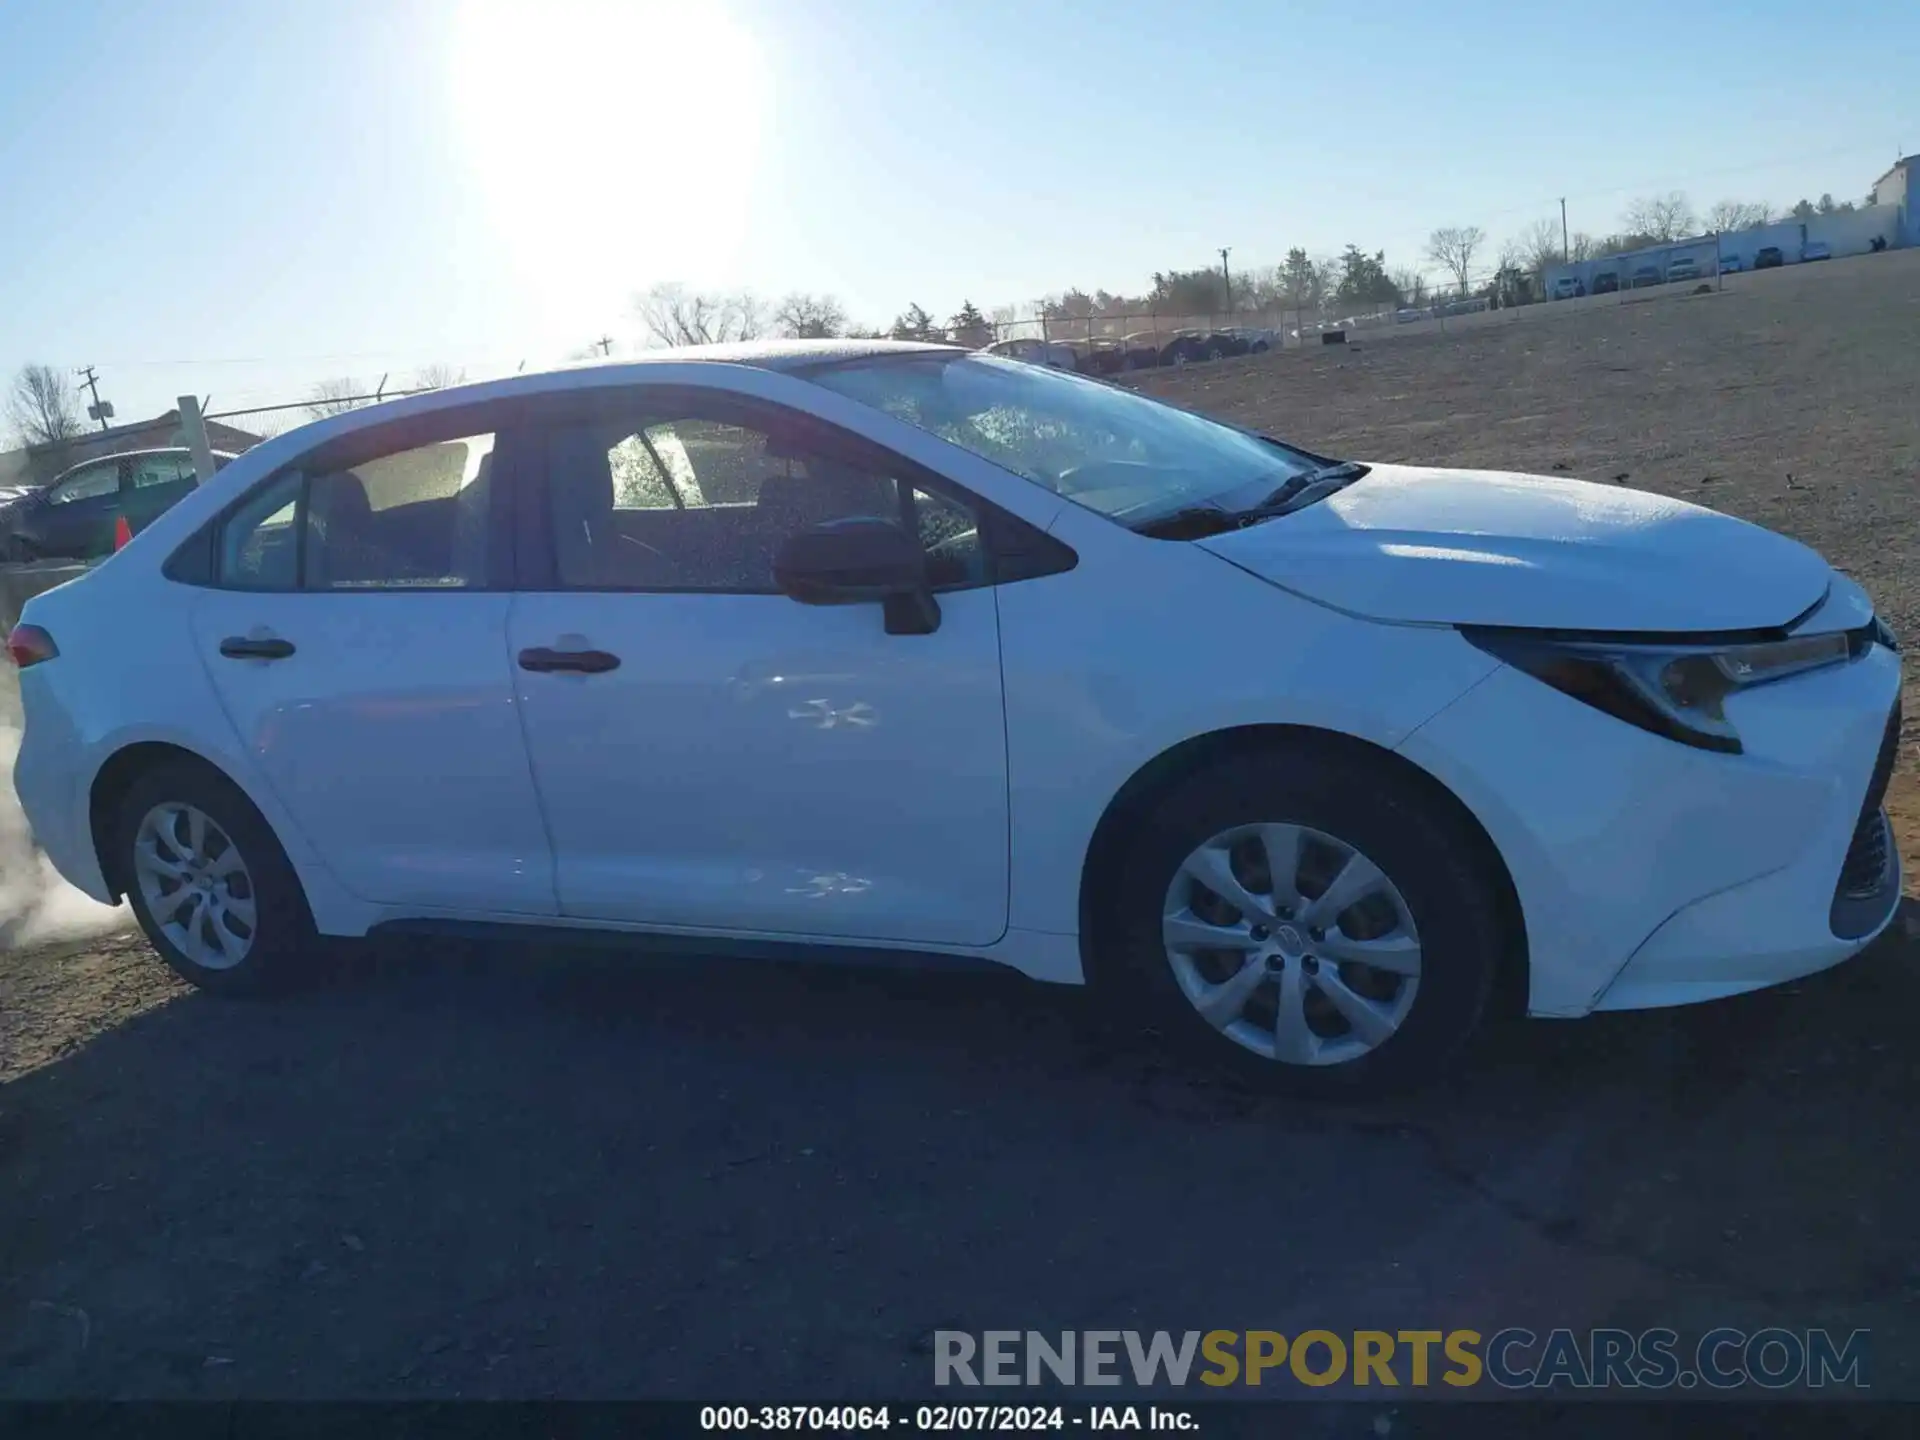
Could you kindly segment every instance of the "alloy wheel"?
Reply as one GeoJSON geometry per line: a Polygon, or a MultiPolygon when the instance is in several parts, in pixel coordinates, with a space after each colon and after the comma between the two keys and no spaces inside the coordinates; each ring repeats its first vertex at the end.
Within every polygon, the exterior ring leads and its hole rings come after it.
{"type": "Polygon", "coordinates": [[[240,964],[251,950],[257,933],[257,899],[253,878],[241,853],[227,832],[207,813],[188,803],[164,803],[150,809],[136,830],[132,855],[136,883],[152,920],[172,944],[194,964],[209,970],[227,970],[240,964]]]}
{"type": "Polygon", "coordinates": [[[1181,990],[1203,1019],[1232,1041],[1263,1057],[1293,1065],[1324,1066],[1351,1062],[1376,1049],[1398,1031],[1413,1007],[1421,971],[1421,941],[1408,905],[1388,876],[1364,854],[1330,834],[1297,824],[1270,823],[1239,826],[1215,835],[1190,853],[1167,888],[1161,928],[1166,956],[1181,990]]]}

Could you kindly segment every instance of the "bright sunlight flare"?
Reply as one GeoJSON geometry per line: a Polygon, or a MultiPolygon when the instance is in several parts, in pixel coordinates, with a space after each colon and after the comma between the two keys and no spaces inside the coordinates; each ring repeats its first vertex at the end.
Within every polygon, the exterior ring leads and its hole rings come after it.
{"type": "Polygon", "coordinates": [[[490,222],[507,245],[554,333],[587,333],[625,314],[630,295],[659,280],[725,281],[745,236],[763,121],[769,107],[767,75],[754,37],[718,6],[699,0],[470,0],[458,11],[449,79],[465,158],[476,177],[490,222]]]}

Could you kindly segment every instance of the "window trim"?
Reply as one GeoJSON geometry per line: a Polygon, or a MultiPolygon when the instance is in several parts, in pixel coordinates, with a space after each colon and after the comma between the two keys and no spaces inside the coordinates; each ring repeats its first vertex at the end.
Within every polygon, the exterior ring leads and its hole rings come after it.
{"type": "Polygon", "coordinates": [[[933,494],[974,514],[982,551],[983,573],[981,579],[932,587],[936,595],[978,590],[1076,568],[1078,554],[1032,525],[932,469],[886,446],[802,410],[754,396],[696,386],[630,385],[544,397],[525,419],[515,518],[515,589],[527,593],[574,594],[651,594],[786,597],[775,588],[747,590],[713,587],[568,585],[561,580],[553,528],[548,438],[552,431],[567,426],[617,421],[637,427],[683,419],[735,425],[765,434],[775,425],[800,434],[831,458],[887,475],[900,485],[933,494]]]}
{"type": "Polygon", "coordinates": [[[466,595],[512,592],[517,568],[512,524],[516,511],[516,447],[524,401],[493,401],[428,412],[358,429],[311,447],[256,481],[222,507],[174,550],[162,567],[163,577],[197,588],[243,594],[353,596],[407,594],[466,595]],[[307,503],[311,476],[432,445],[482,434],[494,436],[486,533],[486,585],[373,585],[318,589],[306,589],[307,503]],[[231,584],[220,575],[225,533],[234,516],[255,497],[291,477],[297,477],[295,526],[299,537],[295,585],[291,588],[231,584]],[[407,436],[405,443],[393,444],[397,436],[407,436]]]}
{"type": "Polygon", "coordinates": [[[80,472],[68,477],[49,489],[46,499],[46,508],[63,507],[68,505],[119,497],[127,493],[130,487],[125,464],[118,456],[78,466],[80,472]],[[115,483],[111,489],[71,498],[63,498],[57,493],[87,478],[86,471],[93,470],[105,471],[111,463],[115,483]]]}

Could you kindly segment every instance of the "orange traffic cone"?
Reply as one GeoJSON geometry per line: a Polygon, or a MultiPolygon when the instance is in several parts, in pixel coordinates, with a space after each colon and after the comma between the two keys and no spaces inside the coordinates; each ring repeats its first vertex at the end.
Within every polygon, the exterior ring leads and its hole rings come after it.
{"type": "Polygon", "coordinates": [[[132,534],[127,518],[123,514],[117,517],[114,531],[113,548],[116,553],[130,542],[132,534]]]}

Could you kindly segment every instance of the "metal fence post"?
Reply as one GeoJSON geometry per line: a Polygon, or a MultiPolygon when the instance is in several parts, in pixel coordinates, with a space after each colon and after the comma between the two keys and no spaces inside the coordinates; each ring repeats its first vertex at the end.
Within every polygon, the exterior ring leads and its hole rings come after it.
{"type": "Polygon", "coordinates": [[[177,403],[183,437],[191,454],[197,478],[200,483],[207,483],[215,473],[214,459],[208,431],[199,400],[194,395],[179,396],[177,403]]]}

